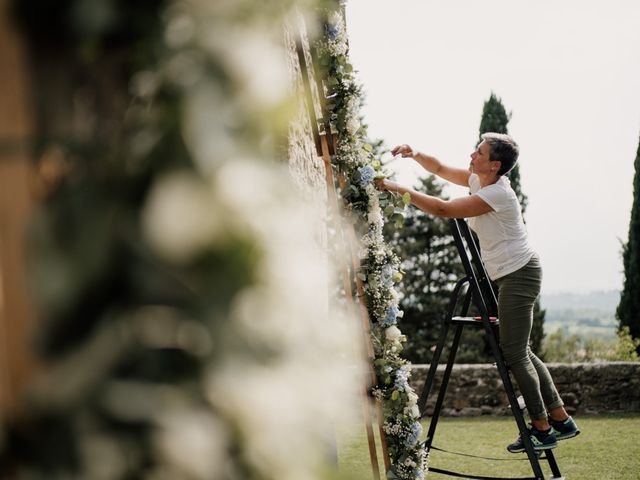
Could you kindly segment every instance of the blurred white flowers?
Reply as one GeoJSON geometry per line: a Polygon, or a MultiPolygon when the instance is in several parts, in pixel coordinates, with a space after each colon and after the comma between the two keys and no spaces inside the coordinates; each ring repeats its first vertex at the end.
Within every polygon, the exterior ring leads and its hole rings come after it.
{"type": "Polygon", "coordinates": [[[144,230],[150,242],[163,257],[174,262],[182,264],[213,245],[226,234],[223,227],[223,212],[217,209],[214,194],[202,179],[191,173],[177,172],[163,178],[155,183],[148,197],[143,213],[142,221],[144,230]]]}
{"type": "Polygon", "coordinates": [[[354,376],[354,360],[348,354],[354,339],[343,318],[328,314],[327,259],[315,239],[325,225],[297,194],[284,167],[264,152],[261,125],[267,124],[266,112],[286,101],[289,85],[283,48],[277,41],[282,35],[280,18],[261,16],[259,8],[247,17],[242,15],[244,2],[215,5],[191,0],[169,14],[166,38],[168,45],[177,49],[168,79],[183,90],[184,140],[194,159],[195,173],[173,172],[152,185],[143,213],[144,232],[160,256],[179,264],[195,260],[208,250],[241,237],[252,240],[253,281],[230,298],[230,309],[214,328],[218,348],[205,368],[203,392],[210,409],[203,412],[166,411],[157,445],[165,452],[168,471],[186,472],[190,478],[218,478],[224,468],[226,478],[240,478],[244,470],[261,479],[302,480],[318,478],[329,454],[328,438],[334,424],[343,423],[351,414],[360,382],[354,376]],[[193,81],[175,80],[175,63],[186,45],[197,64],[188,67],[193,81]],[[206,65],[214,64],[225,72],[230,82],[224,86],[222,77],[206,77],[206,65]],[[228,23],[219,18],[209,24],[206,20],[221,12],[229,13],[228,23]]]}
{"type": "Polygon", "coordinates": [[[195,480],[214,480],[225,477],[224,468],[226,461],[225,451],[227,436],[226,428],[223,422],[207,411],[184,410],[169,413],[161,418],[160,423],[162,428],[157,437],[157,447],[162,454],[166,456],[173,467],[173,474],[180,479],[185,474],[195,480]]]}
{"type": "Polygon", "coordinates": [[[352,117],[347,120],[347,122],[346,126],[347,132],[351,135],[355,135],[358,131],[360,127],[360,123],[358,119],[353,117],[352,117]]]}

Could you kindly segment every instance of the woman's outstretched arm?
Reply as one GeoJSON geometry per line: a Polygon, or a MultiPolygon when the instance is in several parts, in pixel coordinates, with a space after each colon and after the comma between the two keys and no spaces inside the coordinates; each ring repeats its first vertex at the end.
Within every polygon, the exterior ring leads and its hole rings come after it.
{"type": "Polygon", "coordinates": [[[446,180],[461,186],[468,186],[470,171],[465,169],[451,167],[440,162],[437,158],[418,151],[413,149],[408,144],[403,144],[392,149],[391,153],[394,155],[400,155],[405,158],[412,158],[416,161],[426,170],[446,180]]]}
{"type": "Polygon", "coordinates": [[[467,218],[481,215],[493,211],[489,205],[477,195],[472,195],[451,200],[445,200],[419,192],[413,189],[398,184],[385,179],[381,179],[376,182],[379,189],[387,190],[403,194],[408,192],[411,198],[411,203],[425,212],[435,216],[449,218],[467,218]]]}

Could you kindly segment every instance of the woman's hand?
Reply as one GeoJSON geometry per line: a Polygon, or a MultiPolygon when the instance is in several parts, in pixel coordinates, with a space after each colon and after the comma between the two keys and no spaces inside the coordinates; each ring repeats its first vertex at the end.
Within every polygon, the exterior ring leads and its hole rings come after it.
{"type": "Polygon", "coordinates": [[[410,157],[413,158],[417,153],[410,146],[406,144],[402,144],[402,145],[397,146],[390,151],[393,156],[400,155],[404,158],[410,157]]]}
{"type": "Polygon", "coordinates": [[[396,183],[389,180],[385,178],[380,178],[375,180],[376,188],[377,186],[378,190],[385,191],[385,190],[394,192],[398,192],[399,185],[396,183]]]}

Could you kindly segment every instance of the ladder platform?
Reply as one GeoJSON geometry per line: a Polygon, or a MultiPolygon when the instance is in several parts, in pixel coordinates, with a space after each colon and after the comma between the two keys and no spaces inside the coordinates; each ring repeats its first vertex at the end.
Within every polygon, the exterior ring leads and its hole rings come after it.
{"type": "MultiPolygon", "coordinates": [[[[454,323],[473,324],[482,325],[482,317],[478,316],[473,317],[461,316],[453,316],[450,321],[454,323]]],[[[498,325],[500,320],[496,317],[490,316],[489,320],[491,324],[498,325]]]]}

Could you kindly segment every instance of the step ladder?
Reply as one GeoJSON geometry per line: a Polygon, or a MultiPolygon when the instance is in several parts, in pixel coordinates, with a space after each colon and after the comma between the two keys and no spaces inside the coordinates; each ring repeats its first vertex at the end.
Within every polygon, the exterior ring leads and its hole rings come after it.
{"type": "MultiPolygon", "coordinates": [[[[464,267],[465,276],[458,281],[453,289],[441,333],[418,404],[422,417],[426,416],[426,404],[432,388],[437,368],[449,334],[449,330],[453,330],[453,339],[450,344],[447,362],[431,419],[424,447],[427,451],[434,449],[433,442],[438,422],[442,409],[446,391],[464,327],[483,328],[507,395],[512,413],[524,442],[525,450],[533,472],[534,477],[519,477],[536,480],[545,480],[540,463],[541,459],[547,460],[552,474],[551,479],[563,479],[552,450],[544,450],[544,456],[538,455],[532,445],[523,413],[523,406],[519,404],[498,341],[497,329],[499,322],[497,315],[497,301],[490,280],[485,271],[475,239],[465,219],[451,219],[450,224],[455,243],[464,267]],[[480,314],[479,318],[467,316],[472,302],[480,314]]],[[[503,479],[509,477],[488,477],[447,471],[430,466],[429,471],[451,476],[476,479],[503,479]]]]}

